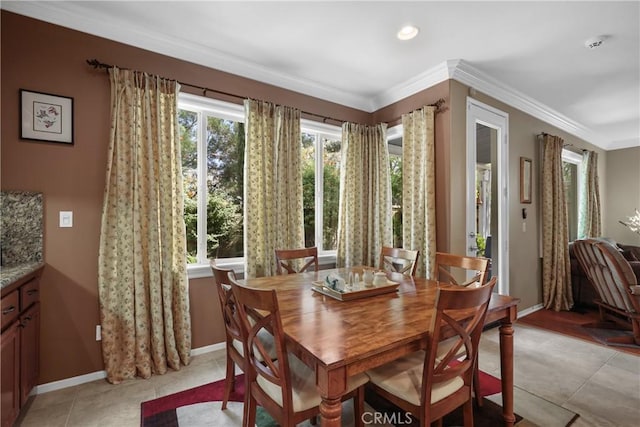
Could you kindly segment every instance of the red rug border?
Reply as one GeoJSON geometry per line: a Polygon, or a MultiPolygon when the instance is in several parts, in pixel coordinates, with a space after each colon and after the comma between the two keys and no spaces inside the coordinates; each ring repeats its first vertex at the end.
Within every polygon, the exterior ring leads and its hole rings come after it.
{"type": "MultiPolygon", "coordinates": [[[[143,419],[165,411],[188,405],[213,401],[221,401],[223,396],[225,378],[168,395],[141,403],[141,416],[143,419]]],[[[244,398],[244,374],[239,374],[236,378],[235,390],[230,393],[229,401],[238,402],[243,402],[244,398]]]]}

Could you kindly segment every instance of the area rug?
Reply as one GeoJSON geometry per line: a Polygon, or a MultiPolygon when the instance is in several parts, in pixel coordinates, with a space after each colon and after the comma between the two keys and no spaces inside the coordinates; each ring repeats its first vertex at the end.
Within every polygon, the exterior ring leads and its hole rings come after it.
{"type": "Polygon", "coordinates": [[[618,347],[624,347],[626,348],[640,350],[640,346],[633,343],[633,331],[622,330],[614,324],[609,325],[601,322],[596,322],[598,323],[583,325],[583,327],[590,336],[595,340],[604,345],[618,347]],[[621,340],[629,342],[617,342],[614,340],[621,340]]]}
{"type": "Polygon", "coordinates": [[[599,345],[605,345],[616,350],[636,355],[640,355],[640,347],[612,346],[604,344],[592,332],[597,332],[583,326],[593,324],[599,321],[598,311],[591,309],[580,311],[565,311],[557,312],[550,310],[542,309],[534,312],[517,320],[520,323],[584,340],[599,345]]]}
{"type": "MultiPolygon", "coordinates": [[[[236,390],[231,394],[229,407],[229,411],[220,411],[220,402],[223,396],[224,379],[146,402],[141,403],[141,427],[190,427],[199,426],[240,425],[242,413],[242,404],[244,392],[244,386],[241,374],[236,380],[236,390]],[[223,419],[214,417],[221,412],[228,412],[223,419]]],[[[476,415],[475,426],[495,426],[496,420],[501,420],[501,407],[485,399],[485,403],[476,415]]],[[[484,396],[492,395],[500,392],[501,384],[499,379],[480,371],[480,393],[484,396]]],[[[258,427],[269,427],[277,425],[263,409],[259,407],[256,420],[258,427]]],[[[393,409],[368,394],[367,402],[375,405],[375,410],[389,413],[393,409]]],[[[461,412],[451,416],[449,421],[445,420],[445,425],[462,425],[461,412]]],[[[404,426],[412,423],[403,423],[404,426]]]]}

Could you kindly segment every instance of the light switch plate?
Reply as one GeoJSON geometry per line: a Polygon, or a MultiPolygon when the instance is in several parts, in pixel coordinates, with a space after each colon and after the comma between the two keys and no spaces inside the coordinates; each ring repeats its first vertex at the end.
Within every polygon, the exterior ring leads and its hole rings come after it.
{"type": "Polygon", "coordinates": [[[59,216],[59,227],[64,228],[74,227],[73,226],[73,212],[71,211],[60,211],[59,216]]]}

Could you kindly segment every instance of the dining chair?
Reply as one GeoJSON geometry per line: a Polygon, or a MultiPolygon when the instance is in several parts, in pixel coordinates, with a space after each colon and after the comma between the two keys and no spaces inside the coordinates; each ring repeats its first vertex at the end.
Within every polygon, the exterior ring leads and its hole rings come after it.
{"type": "Polygon", "coordinates": [[[414,276],[416,271],[419,255],[419,250],[408,250],[400,248],[396,248],[383,246],[381,250],[380,261],[380,269],[382,270],[407,274],[414,276]]]}
{"type": "Polygon", "coordinates": [[[225,329],[226,359],[226,373],[222,405],[222,409],[226,409],[228,401],[231,391],[235,389],[235,370],[236,364],[243,372],[246,371],[242,342],[240,319],[235,300],[230,284],[232,277],[236,278],[232,269],[225,269],[215,266],[212,261],[211,267],[213,271],[225,329]]]}
{"type": "Polygon", "coordinates": [[[317,247],[310,247],[312,248],[288,249],[276,249],[275,252],[277,266],[276,271],[277,275],[288,274],[293,274],[305,272],[313,265],[314,271],[318,271],[319,267],[317,251],[317,247]],[[298,265],[304,262],[303,266],[298,269],[298,265]]]}
{"type": "MultiPolygon", "coordinates": [[[[231,284],[240,312],[244,348],[247,355],[248,367],[248,379],[247,383],[248,405],[243,422],[244,427],[255,426],[257,405],[263,407],[280,426],[292,426],[318,415],[320,410],[321,397],[316,387],[314,371],[292,354],[287,352],[276,292],[274,289],[261,289],[245,287],[232,279],[231,284]],[[276,357],[273,361],[267,356],[267,352],[258,336],[262,329],[270,330],[273,334],[276,353],[276,357]]],[[[354,398],[354,407],[355,425],[363,426],[362,416],[364,408],[364,392],[363,387],[368,381],[368,377],[361,373],[347,378],[346,393],[342,400],[354,398]]]]}
{"type": "Polygon", "coordinates": [[[436,252],[436,280],[448,282],[461,286],[478,285],[482,285],[486,282],[488,269],[490,260],[486,258],[466,256],[440,252],[436,252]],[[469,279],[466,273],[470,271],[475,272],[475,276],[469,279]],[[456,278],[463,280],[460,283],[456,278]]]}
{"type": "MultiPolygon", "coordinates": [[[[451,283],[460,286],[478,286],[485,283],[488,272],[490,260],[486,258],[465,256],[441,252],[436,252],[436,280],[451,283]],[[467,271],[475,272],[475,276],[468,279],[467,271]],[[465,280],[460,283],[456,280],[456,276],[465,280]]],[[[483,405],[483,401],[480,394],[479,381],[479,374],[476,369],[474,376],[473,386],[476,403],[479,407],[483,405]]],[[[449,339],[439,343],[439,353],[446,354],[449,349],[453,344],[453,340],[449,339]]],[[[457,355],[462,357],[462,354],[457,355]]]]}
{"type": "MultiPolygon", "coordinates": [[[[245,374],[246,380],[246,361],[244,356],[243,341],[241,330],[240,316],[231,286],[231,280],[235,280],[235,273],[230,269],[220,268],[211,261],[211,266],[213,273],[221,309],[225,330],[226,364],[226,373],[223,396],[223,400],[221,409],[226,409],[228,401],[231,391],[235,390],[235,369],[237,365],[245,374]]],[[[268,352],[268,357],[274,358],[274,350],[273,337],[266,330],[260,334],[260,338],[268,352]]]]}
{"type": "Polygon", "coordinates": [[[473,426],[473,402],[471,393],[473,373],[477,367],[475,362],[478,346],[492,291],[497,280],[494,276],[489,283],[477,288],[451,287],[442,287],[437,290],[434,312],[431,318],[428,337],[426,341],[426,349],[408,355],[380,367],[367,371],[372,389],[385,399],[419,419],[421,426],[427,426],[463,405],[464,426],[473,426]],[[448,352],[438,357],[438,345],[443,329],[453,331],[455,342],[448,352]],[[457,358],[461,350],[464,354],[464,358],[457,358]]]}

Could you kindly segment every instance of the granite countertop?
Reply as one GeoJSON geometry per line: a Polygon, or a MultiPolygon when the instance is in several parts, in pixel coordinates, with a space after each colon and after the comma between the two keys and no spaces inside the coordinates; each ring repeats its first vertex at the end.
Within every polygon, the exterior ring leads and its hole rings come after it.
{"type": "Polygon", "coordinates": [[[23,277],[35,271],[44,266],[44,262],[28,262],[24,263],[10,266],[4,266],[0,267],[0,278],[1,290],[23,277]]]}

